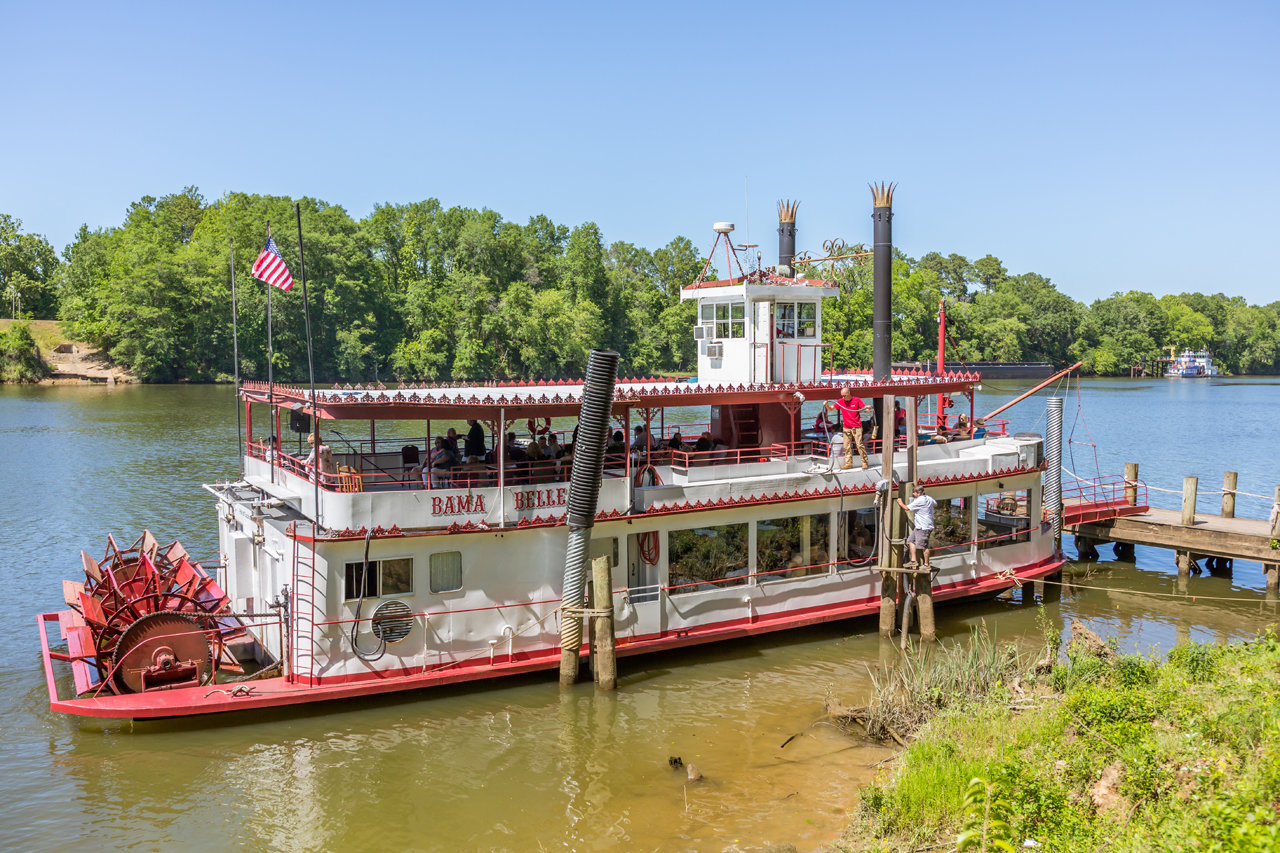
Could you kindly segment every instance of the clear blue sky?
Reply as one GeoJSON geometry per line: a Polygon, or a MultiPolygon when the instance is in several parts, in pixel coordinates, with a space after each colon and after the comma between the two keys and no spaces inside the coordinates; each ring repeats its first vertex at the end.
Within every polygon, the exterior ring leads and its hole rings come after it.
{"type": "Polygon", "coordinates": [[[1280,6],[1274,3],[1150,4],[917,4],[887,1],[879,4],[724,3],[627,4],[245,4],[8,4],[3,14],[6,86],[0,87],[0,208],[62,248],[80,225],[117,225],[131,201],[197,184],[209,199],[231,190],[319,197],[364,217],[375,203],[439,198],[443,204],[488,207],[519,223],[540,212],[570,226],[594,219],[607,237],[654,248],[681,234],[706,251],[715,219],[746,224],[744,180],[749,183],[751,236],[774,262],[777,198],[800,198],[799,247],[818,251],[825,237],[870,240],[868,181],[897,181],[895,243],[914,257],[931,250],[1000,257],[1012,272],[1037,271],[1086,301],[1119,290],[1228,292],[1261,304],[1280,298],[1280,275],[1273,251],[1279,224],[1280,6]]]}

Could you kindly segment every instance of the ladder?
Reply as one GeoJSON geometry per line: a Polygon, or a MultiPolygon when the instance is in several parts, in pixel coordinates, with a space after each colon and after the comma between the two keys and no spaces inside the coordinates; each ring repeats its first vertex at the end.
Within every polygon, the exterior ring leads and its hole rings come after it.
{"type": "Polygon", "coordinates": [[[731,422],[734,433],[735,446],[740,449],[749,449],[758,447],[760,443],[760,434],[756,404],[730,405],[731,422]]]}
{"type": "Polygon", "coordinates": [[[315,671],[315,649],[317,624],[324,621],[324,590],[321,579],[316,577],[314,550],[315,526],[313,522],[307,530],[301,523],[295,522],[293,531],[292,586],[293,591],[289,616],[291,644],[286,654],[289,658],[289,682],[313,687],[319,683],[315,671]]]}

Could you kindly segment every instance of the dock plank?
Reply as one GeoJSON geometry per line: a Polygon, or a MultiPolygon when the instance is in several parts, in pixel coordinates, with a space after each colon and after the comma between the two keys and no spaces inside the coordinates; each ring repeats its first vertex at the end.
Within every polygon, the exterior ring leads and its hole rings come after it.
{"type": "Polygon", "coordinates": [[[1248,560],[1271,564],[1280,563],[1280,551],[1271,547],[1270,529],[1266,521],[1244,518],[1224,518],[1218,515],[1197,513],[1195,526],[1182,526],[1181,511],[1151,507],[1142,513],[1105,520],[1064,525],[1064,531],[1100,541],[1152,546],[1191,552],[1198,555],[1248,560]]]}

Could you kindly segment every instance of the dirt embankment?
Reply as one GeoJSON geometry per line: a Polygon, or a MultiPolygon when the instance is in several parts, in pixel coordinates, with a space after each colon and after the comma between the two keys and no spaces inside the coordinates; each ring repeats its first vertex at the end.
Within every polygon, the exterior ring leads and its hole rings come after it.
{"type": "MultiPolygon", "coordinates": [[[[48,365],[51,374],[39,384],[101,384],[134,383],[139,381],[130,371],[112,363],[106,354],[80,341],[72,340],[63,333],[60,322],[55,320],[27,320],[38,346],[41,359],[48,365]]],[[[0,319],[0,329],[5,329],[13,321],[0,319]]]]}

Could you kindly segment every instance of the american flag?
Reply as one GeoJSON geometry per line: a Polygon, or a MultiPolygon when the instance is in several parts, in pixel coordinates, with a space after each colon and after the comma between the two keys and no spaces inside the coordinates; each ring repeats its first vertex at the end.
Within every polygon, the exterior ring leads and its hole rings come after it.
{"type": "Polygon", "coordinates": [[[293,286],[293,279],[273,239],[268,237],[265,247],[254,263],[251,274],[256,278],[287,292],[293,286]]]}

